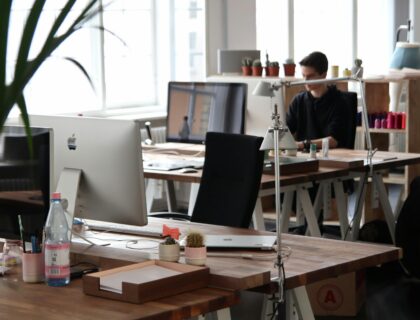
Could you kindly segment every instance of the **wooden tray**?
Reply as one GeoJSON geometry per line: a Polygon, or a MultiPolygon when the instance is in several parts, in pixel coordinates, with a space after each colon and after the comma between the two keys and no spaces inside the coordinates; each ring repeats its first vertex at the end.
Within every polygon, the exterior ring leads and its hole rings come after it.
{"type": "MultiPolygon", "coordinates": [[[[286,175],[305,173],[318,171],[319,167],[319,162],[317,159],[313,159],[305,157],[290,157],[280,156],[280,172],[281,176],[286,175]]],[[[264,173],[270,174],[274,174],[274,159],[270,165],[265,165],[264,169],[264,173]]]]}
{"type": "Polygon", "coordinates": [[[142,303],[164,297],[178,294],[207,286],[209,282],[209,268],[155,260],[151,260],[145,262],[139,263],[86,275],[83,278],[83,291],[87,294],[106,298],[134,303],[142,303]]]}

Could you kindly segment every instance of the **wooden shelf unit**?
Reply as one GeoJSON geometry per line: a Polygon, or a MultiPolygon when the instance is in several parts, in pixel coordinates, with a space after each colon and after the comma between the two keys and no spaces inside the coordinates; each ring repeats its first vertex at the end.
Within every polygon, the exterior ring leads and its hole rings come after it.
{"type": "MultiPolygon", "coordinates": [[[[388,135],[390,133],[404,134],[406,135],[404,152],[420,153],[420,130],[415,126],[416,119],[420,119],[420,77],[413,78],[411,77],[403,80],[408,82],[405,105],[406,119],[406,129],[370,129],[373,147],[382,150],[388,150],[388,144],[389,140],[388,135]]],[[[365,93],[366,105],[369,113],[377,113],[388,112],[390,100],[389,95],[389,84],[392,80],[385,79],[381,80],[367,80],[365,83],[365,93]]],[[[410,183],[415,176],[420,175],[420,165],[411,165],[406,168],[403,177],[388,179],[388,183],[400,183],[404,182],[407,192],[410,183]]],[[[364,131],[362,127],[358,127],[359,133],[364,131]]]]}

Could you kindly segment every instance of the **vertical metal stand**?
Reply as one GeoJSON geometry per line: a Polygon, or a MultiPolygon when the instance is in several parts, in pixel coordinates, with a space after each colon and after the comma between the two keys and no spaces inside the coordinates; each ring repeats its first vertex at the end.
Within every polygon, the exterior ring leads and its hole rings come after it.
{"type": "Polygon", "coordinates": [[[281,223],[280,225],[281,217],[280,190],[280,161],[279,146],[281,137],[284,135],[284,131],[287,130],[282,125],[280,121],[280,116],[278,112],[277,105],[275,105],[272,116],[273,124],[272,128],[274,137],[274,154],[275,166],[274,170],[275,174],[275,198],[276,220],[277,242],[277,258],[275,264],[276,269],[277,267],[278,275],[277,281],[278,283],[278,306],[277,310],[280,310],[281,306],[284,302],[284,284],[283,263],[281,253],[281,223]]]}

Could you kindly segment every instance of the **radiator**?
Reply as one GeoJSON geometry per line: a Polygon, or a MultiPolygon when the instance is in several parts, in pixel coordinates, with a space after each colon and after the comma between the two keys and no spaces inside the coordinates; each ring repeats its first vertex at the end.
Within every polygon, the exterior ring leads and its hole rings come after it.
{"type": "MultiPolygon", "coordinates": [[[[162,126],[158,127],[152,127],[151,130],[152,139],[154,143],[162,143],[166,142],[166,127],[162,126]]],[[[142,141],[143,141],[148,138],[147,137],[146,128],[145,130],[144,128],[140,130],[141,136],[142,141]]]]}

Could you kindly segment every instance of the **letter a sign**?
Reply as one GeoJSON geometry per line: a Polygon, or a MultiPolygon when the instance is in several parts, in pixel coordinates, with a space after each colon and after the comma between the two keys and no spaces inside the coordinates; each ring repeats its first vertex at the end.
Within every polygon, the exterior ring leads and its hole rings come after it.
{"type": "Polygon", "coordinates": [[[329,284],[321,287],[318,292],[317,299],[319,305],[323,308],[329,310],[336,310],[343,305],[343,294],[339,287],[329,284]]]}

